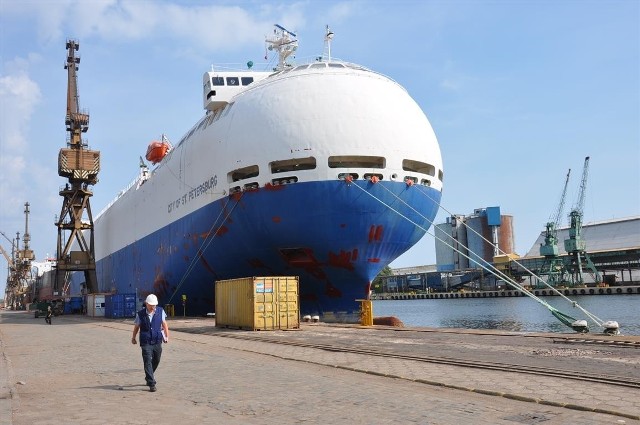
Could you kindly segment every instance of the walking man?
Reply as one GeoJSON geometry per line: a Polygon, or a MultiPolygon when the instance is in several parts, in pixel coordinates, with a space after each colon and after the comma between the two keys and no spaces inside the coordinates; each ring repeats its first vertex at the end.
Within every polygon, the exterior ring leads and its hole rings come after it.
{"type": "Polygon", "coordinates": [[[53,314],[51,306],[48,306],[48,307],[45,319],[46,323],[50,324],[51,326],[52,321],[51,319],[53,314]]]}
{"type": "Polygon", "coordinates": [[[131,342],[136,345],[136,336],[140,330],[140,345],[142,353],[146,382],[152,392],[156,392],[156,382],[154,374],[160,362],[162,351],[162,343],[168,343],[169,337],[169,330],[166,318],[166,314],[161,307],[157,307],[158,299],[154,294],[149,294],[145,301],[145,307],[137,312],[134,324],[133,334],[131,342]]]}

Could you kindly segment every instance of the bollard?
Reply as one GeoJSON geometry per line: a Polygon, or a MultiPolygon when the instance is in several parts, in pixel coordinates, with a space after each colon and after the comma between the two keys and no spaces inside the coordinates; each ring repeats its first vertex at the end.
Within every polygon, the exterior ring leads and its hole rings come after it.
{"type": "Polygon", "coordinates": [[[363,326],[372,326],[373,324],[372,300],[358,299],[360,300],[355,300],[360,302],[361,306],[360,311],[360,324],[363,326]]]}

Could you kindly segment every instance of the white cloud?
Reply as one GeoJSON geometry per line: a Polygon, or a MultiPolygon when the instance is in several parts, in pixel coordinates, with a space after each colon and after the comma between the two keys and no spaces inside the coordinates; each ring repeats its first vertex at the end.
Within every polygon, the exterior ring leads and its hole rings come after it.
{"type": "Polygon", "coordinates": [[[451,78],[445,78],[445,79],[441,81],[440,86],[445,89],[447,90],[451,90],[456,91],[460,88],[460,82],[459,80],[457,81],[451,78]]]}
{"type": "Polygon", "coordinates": [[[4,149],[8,149],[10,153],[21,153],[26,146],[24,134],[28,123],[35,108],[41,99],[40,87],[25,73],[19,73],[11,75],[0,76],[0,100],[2,112],[0,115],[0,138],[4,149]]]}
{"type": "Polygon", "coordinates": [[[359,6],[361,4],[358,2],[344,2],[333,5],[329,9],[327,14],[327,18],[329,22],[330,27],[332,22],[334,24],[340,23],[344,21],[350,17],[359,6]]]}
{"type": "Polygon", "coordinates": [[[16,204],[15,195],[21,193],[20,188],[24,184],[28,161],[28,142],[27,131],[34,112],[42,98],[40,88],[37,83],[30,78],[28,72],[30,61],[37,61],[37,56],[31,56],[31,59],[19,58],[9,62],[4,67],[10,74],[0,76],[0,196],[3,200],[1,210],[3,215],[13,209],[16,204]]]}
{"type": "Polygon", "coordinates": [[[90,1],[70,0],[62,0],[48,3],[46,7],[31,7],[12,5],[11,14],[32,15],[37,22],[39,40],[45,43],[58,42],[63,36],[71,34],[78,38],[97,37],[101,39],[124,42],[144,39],[169,40],[178,38],[188,45],[209,50],[226,48],[237,50],[239,46],[262,42],[265,34],[271,29],[275,13],[282,24],[294,28],[298,28],[305,23],[302,11],[303,3],[291,4],[286,7],[267,7],[261,6],[255,11],[243,7],[211,5],[194,7],[190,6],[183,6],[178,2],[173,3],[133,0],[94,0],[90,1]]]}

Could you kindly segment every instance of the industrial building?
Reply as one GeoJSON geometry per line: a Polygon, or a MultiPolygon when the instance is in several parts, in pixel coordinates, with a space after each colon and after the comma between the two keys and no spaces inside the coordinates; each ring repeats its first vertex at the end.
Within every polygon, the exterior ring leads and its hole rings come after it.
{"type": "Polygon", "coordinates": [[[474,269],[493,262],[494,257],[504,253],[512,253],[514,248],[513,216],[501,215],[500,207],[476,208],[472,214],[467,216],[461,215],[455,215],[448,217],[445,223],[437,224],[434,231],[435,239],[437,271],[444,272],[457,270],[474,269]]]}
{"type": "MultiPolygon", "coordinates": [[[[582,225],[582,235],[590,260],[601,275],[601,281],[607,285],[637,285],[640,281],[640,216],[607,220],[582,225]]],[[[545,258],[540,255],[540,247],[544,245],[545,235],[543,230],[524,258],[517,260],[523,266],[532,270],[539,270],[544,267],[545,258]]],[[[558,256],[566,263],[571,263],[571,255],[562,244],[558,244],[558,256]]],[[[558,240],[569,240],[571,227],[567,226],[558,229],[558,240]]],[[[595,283],[595,277],[588,272],[584,283],[589,284],[595,283]]],[[[518,275],[526,274],[519,265],[511,265],[518,275]]]]}
{"type": "MultiPolygon", "coordinates": [[[[512,277],[528,286],[535,287],[537,283],[528,270],[548,281],[545,275],[548,258],[541,254],[541,246],[545,245],[546,230],[542,232],[523,258],[513,252],[514,243],[513,216],[501,215],[499,207],[477,208],[471,215],[454,215],[434,227],[436,255],[436,265],[430,265],[397,269],[393,270],[393,275],[381,279],[381,292],[432,292],[456,290],[461,288],[474,289],[507,289],[502,281],[489,274],[482,266],[490,264],[507,271],[512,277]]],[[[640,216],[587,223],[581,227],[581,237],[590,262],[598,272],[598,278],[589,270],[585,270],[583,285],[588,286],[601,285],[605,286],[636,285],[640,284],[640,216]]],[[[572,255],[561,241],[570,240],[571,226],[557,228],[558,251],[557,262],[565,266],[569,274],[577,267],[572,255]]]]}

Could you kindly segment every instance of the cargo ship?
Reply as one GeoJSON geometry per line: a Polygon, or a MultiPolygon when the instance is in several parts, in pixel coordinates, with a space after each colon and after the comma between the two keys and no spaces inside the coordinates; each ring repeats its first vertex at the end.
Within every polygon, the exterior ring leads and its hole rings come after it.
{"type": "MultiPolygon", "coordinates": [[[[149,145],[146,157],[154,166],[141,160],[139,176],[95,218],[95,253],[99,292],[157,294],[161,304],[185,305],[186,315],[203,315],[214,311],[214,285],[217,280],[256,276],[299,276],[300,315],[317,315],[324,322],[358,322],[359,300],[368,298],[372,281],[383,268],[422,239],[437,212],[442,190],[443,168],[439,145],[426,115],[403,87],[392,79],[359,65],[330,58],[331,33],[327,30],[324,55],[307,64],[295,65],[288,62],[298,45],[295,34],[276,24],[273,36],[266,39],[269,50],[277,54],[277,64],[266,71],[253,70],[251,61],[243,71],[215,70],[205,72],[202,80],[204,114],[176,144],[164,138],[149,145]]],[[[77,272],[72,278],[71,292],[81,292],[83,275],[77,272]]]]}

